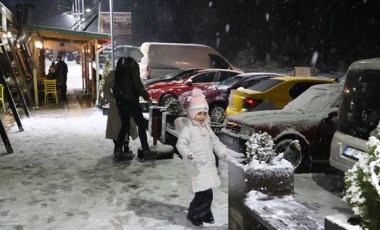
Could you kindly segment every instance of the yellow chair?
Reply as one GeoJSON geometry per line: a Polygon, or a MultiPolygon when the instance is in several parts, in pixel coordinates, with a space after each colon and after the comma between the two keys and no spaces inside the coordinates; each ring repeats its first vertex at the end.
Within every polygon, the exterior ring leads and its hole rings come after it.
{"type": "Polygon", "coordinates": [[[57,105],[58,103],[58,95],[56,83],[57,82],[56,78],[55,80],[49,80],[45,79],[44,82],[45,101],[45,104],[47,104],[47,98],[49,94],[53,95],[55,99],[57,105]]]}
{"type": "Polygon", "coordinates": [[[4,88],[3,84],[0,84],[0,101],[1,101],[4,112],[6,112],[5,101],[4,92],[4,88]]]}

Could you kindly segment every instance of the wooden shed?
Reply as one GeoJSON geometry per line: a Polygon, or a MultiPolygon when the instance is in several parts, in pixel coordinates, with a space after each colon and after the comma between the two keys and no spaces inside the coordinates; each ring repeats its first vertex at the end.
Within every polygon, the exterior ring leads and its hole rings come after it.
{"type": "Polygon", "coordinates": [[[96,52],[101,45],[105,43],[110,43],[112,37],[108,34],[102,34],[90,32],[77,31],[51,27],[34,25],[27,25],[23,25],[22,31],[24,34],[24,39],[31,51],[34,60],[33,73],[35,97],[34,98],[35,104],[37,107],[39,103],[38,94],[38,82],[45,73],[45,66],[44,62],[47,49],[53,49],[55,50],[60,49],[76,52],[80,54],[80,63],[82,67],[82,87],[86,93],[91,94],[93,100],[97,100],[99,81],[99,61],[98,52],[96,52]],[[93,68],[97,72],[91,71],[93,68]]]}

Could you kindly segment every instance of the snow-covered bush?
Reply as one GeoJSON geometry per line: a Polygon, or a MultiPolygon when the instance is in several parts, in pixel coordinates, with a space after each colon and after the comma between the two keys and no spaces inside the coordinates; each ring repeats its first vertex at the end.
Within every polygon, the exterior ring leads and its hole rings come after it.
{"type": "Polygon", "coordinates": [[[167,112],[171,114],[181,114],[185,111],[184,110],[179,100],[176,100],[174,101],[169,104],[167,108],[167,112]]]}
{"type": "Polygon", "coordinates": [[[358,161],[345,175],[346,194],[342,199],[352,207],[355,214],[360,216],[362,221],[361,226],[368,229],[380,229],[380,220],[379,216],[380,210],[380,140],[380,124],[377,127],[377,136],[371,136],[368,141],[366,154],[361,155],[358,161]]]}
{"type": "Polygon", "coordinates": [[[252,134],[248,141],[246,143],[247,147],[246,150],[246,154],[248,158],[248,163],[251,164],[267,164],[272,165],[276,164],[282,160],[283,156],[283,154],[277,154],[274,150],[274,143],[271,136],[267,133],[266,132],[262,133],[256,133],[252,134]]]}

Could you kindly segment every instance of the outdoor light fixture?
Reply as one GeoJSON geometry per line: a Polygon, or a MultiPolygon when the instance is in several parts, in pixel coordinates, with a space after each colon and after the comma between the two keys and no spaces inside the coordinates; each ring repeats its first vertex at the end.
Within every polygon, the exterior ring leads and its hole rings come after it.
{"type": "Polygon", "coordinates": [[[88,8],[85,10],[87,13],[92,11],[91,10],[90,8],[89,8],[88,8]]]}
{"type": "Polygon", "coordinates": [[[5,32],[7,33],[3,33],[2,36],[4,38],[12,38],[13,36],[11,32],[5,32]]]}
{"type": "Polygon", "coordinates": [[[43,47],[43,45],[41,41],[35,41],[35,47],[38,49],[42,49],[43,47]]]}

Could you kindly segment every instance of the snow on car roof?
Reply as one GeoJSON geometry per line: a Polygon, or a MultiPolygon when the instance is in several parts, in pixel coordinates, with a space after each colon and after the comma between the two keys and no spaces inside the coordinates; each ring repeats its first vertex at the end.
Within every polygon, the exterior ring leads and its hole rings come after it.
{"type": "Polygon", "coordinates": [[[311,87],[298,97],[280,110],[269,110],[246,112],[228,116],[228,120],[248,125],[257,125],[263,123],[268,123],[274,125],[278,125],[284,122],[294,122],[295,120],[305,125],[311,123],[315,120],[321,120],[320,116],[325,116],[332,109],[338,105],[343,84],[339,83],[333,83],[329,84],[319,84],[311,87]]]}
{"type": "Polygon", "coordinates": [[[331,84],[324,84],[316,85],[311,87],[298,97],[286,105],[282,110],[289,111],[293,111],[297,110],[306,113],[318,113],[330,108],[338,102],[343,86],[341,83],[331,84]]]}

